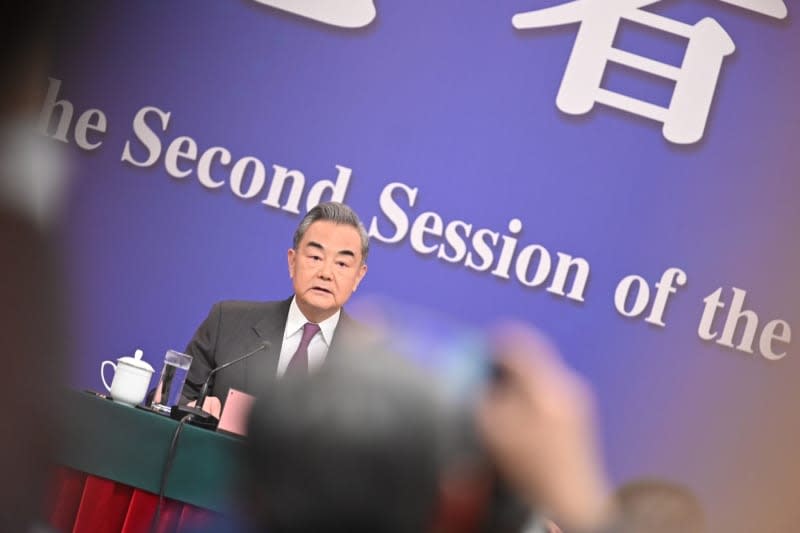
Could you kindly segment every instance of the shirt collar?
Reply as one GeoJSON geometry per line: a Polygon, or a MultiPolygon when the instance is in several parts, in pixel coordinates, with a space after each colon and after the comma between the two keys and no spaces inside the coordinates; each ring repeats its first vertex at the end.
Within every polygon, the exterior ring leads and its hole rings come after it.
{"type": "MultiPolygon", "coordinates": [[[[311,322],[303,314],[296,302],[296,297],[293,297],[289,309],[284,335],[284,339],[288,338],[300,331],[307,322],[311,322]]],[[[328,347],[331,344],[335,330],[341,315],[341,308],[335,314],[321,322],[319,324],[323,340],[328,347]]]]}

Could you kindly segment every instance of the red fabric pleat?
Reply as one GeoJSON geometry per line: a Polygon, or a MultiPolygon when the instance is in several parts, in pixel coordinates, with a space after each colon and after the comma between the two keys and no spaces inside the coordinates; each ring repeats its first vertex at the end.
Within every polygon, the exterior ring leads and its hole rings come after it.
{"type": "MultiPolygon", "coordinates": [[[[54,471],[52,488],[46,514],[53,529],[61,533],[151,533],[151,523],[155,516],[159,499],[157,495],[109,480],[90,475],[65,467],[58,467],[54,471]]],[[[165,498],[155,533],[183,533],[206,530],[218,515],[211,511],[165,498]]]]}
{"type": "Polygon", "coordinates": [[[139,490],[134,490],[121,532],[122,533],[146,533],[150,531],[151,521],[153,519],[157,504],[158,496],[139,490]]]}
{"type": "MultiPolygon", "coordinates": [[[[157,495],[136,489],[133,493],[121,533],[150,533],[151,523],[155,516],[159,499],[157,495]]],[[[178,531],[179,518],[184,504],[173,500],[165,499],[161,511],[156,533],[174,533],[178,531]]]]}
{"type": "Polygon", "coordinates": [[[53,472],[53,481],[47,505],[47,516],[49,524],[58,532],[70,532],[73,528],[82,496],[86,477],[85,473],[64,467],[56,467],[53,472]]]}
{"type": "Polygon", "coordinates": [[[72,533],[119,533],[125,520],[132,495],[133,487],[122,485],[109,480],[89,475],[86,479],[83,493],[72,533]]]}

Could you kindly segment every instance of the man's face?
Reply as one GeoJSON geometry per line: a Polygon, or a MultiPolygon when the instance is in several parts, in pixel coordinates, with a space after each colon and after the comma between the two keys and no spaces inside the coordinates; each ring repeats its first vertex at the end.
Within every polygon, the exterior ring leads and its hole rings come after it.
{"type": "Polygon", "coordinates": [[[290,276],[292,280],[297,304],[305,316],[313,322],[320,322],[328,318],[344,305],[356,288],[367,271],[367,265],[362,263],[361,240],[358,231],[353,226],[326,221],[316,221],[309,226],[297,248],[288,250],[288,264],[290,276]]]}

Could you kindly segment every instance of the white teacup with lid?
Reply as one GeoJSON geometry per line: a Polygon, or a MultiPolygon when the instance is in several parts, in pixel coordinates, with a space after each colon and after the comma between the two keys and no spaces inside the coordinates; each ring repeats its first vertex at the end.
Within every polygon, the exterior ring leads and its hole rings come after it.
{"type": "Polygon", "coordinates": [[[128,356],[120,357],[115,364],[113,361],[104,361],[101,365],[101,378],[112,399],[120,403],[131,406],[139,405],[146,397],[154,370],[152,366],[142,359],[143,351],[138,348],[133,357],[128,356]],[[111,365],[115,370],[112,382],[109,387],[105,377],[105,371],[106,365],[111,365]]]}

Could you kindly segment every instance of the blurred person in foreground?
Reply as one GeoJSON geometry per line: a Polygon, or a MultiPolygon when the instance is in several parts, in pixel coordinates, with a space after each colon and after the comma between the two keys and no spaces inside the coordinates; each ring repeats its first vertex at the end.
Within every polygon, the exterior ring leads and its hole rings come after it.
{"type": "Polygon", "coordinates": [[[591,389],[588,384],[564,364],[553,347],[534,331],[519,323],[500,327],[494,334],[494,345],[500,376],[490,387],[478,411],[479,428],[491,456],[505,479],[523,499],[553,518],[566,533],[581,532],[616,532],[616,514],[596,435],[594,404],[591,389]]]}
{"type": "Polygon", "coordinates": [[[5,405],[2,436],[0,440],[0,468],[4,481],[0,487],[0,531],[26,532],[42,522],[41,509],[44,504],[44,491],[57,440],[54,390],[62,376],[62,363],[67,356],[64,344],[63,313],[57,255],[52,232],[65,181],[63,168],[57,163],[55,144],[37,131],[37,121],[47,84],[46,72],[56,8],[51,0],[4,2],[0,8],[0,158],[0,290],[3,304],[0,308],[0,321],[3,325],[2,369],[6,378],[0,390],[0,404],[5,405]]]}
{"type": "Polygon", "coordinates": [[[617,489],[615,495],[620,514],[621,533],[702,533],[706,531],[704,514],[700,503],[690,490],[683,486],[663,480],[651,479],[641,479],[628,482],[617,489]]]}
{"type": "Polygon", "coordinates": [[[455,410],[438,395],[438,384],[407,361],[388,355],[381,344],[350,345],[337,359],[313,375],[289,377],[263,393],[251,414],[245,472],[246,514],[252,518],[252,530],[274,533],[518,533],[525,530],[528,512],[520,513],[518,501],[554,517],[567,533],[611,533],[614,516],[607,483],[596,445],[591,395],[587,386],[561,363],[553,351],[527,327],[512,324],[498,330],[495,342],[497,376],[489,382],[475,410],[455,410]]]}

